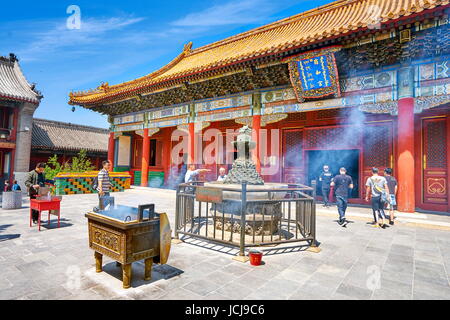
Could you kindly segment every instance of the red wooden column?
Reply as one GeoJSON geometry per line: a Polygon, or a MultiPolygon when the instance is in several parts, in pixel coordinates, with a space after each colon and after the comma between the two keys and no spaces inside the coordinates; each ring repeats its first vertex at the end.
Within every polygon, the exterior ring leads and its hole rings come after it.
{"type": "Polygon", "coordinates": [[[150,150],[150,138],[148,134],[148,130],[147,128],[142,131],[144,131],[143,135],[142,152],[141,176],[141,186],[146,187],[148,186],[148,174],[149,170],[150,150]]]}
{"type": "Polygon", "coordinates": [[[188,152],[188,165],[194,164],[195,162],[195,125],[192,121],[188,126],[189,132],[188,152]]]}
{"type": "Polygon", "coordinates": [[[115,145],[114,132],[110,132],[109,140],[108,145],[108,160],[111,164],[111,169],[112,171],[114,167],[114,163],[115,145]]]}
{"type": "Polygon", "coordinates": [[[14,143],[14,147],[11,152],[9,174],[10,172],[10,182],[12,186],[12,182],[15,178],[14,173],[15,167],[15,163],[17,144],[17,134],[18,128],[19,108],[15,107],[13,111],[13,129],[11,133],[11,138],[10,138],[14,143]]]}
{"type": "Polygon", "coordinates": [[[414,143],[414,99],[410,97],[406,98],[403,98],[398,101],[398,164],[398,182],[399,186],[398,197],[398,210],[402,212],[415,212],[415,182],[414,143]]]}
{"type": "Polygon", "coordinates": [[[256,166],[256,170],[260,173],[261,173],[261,169],[260,148],[260,139],[261,119],[261,115],[257,114],[259,115],[253,115],[252,123],[253,129],[252,134],[253,132],[253,139],[256,143],[256,146],[254,156],[254,161],[256,166]]]}
{"type": "Polygon", "coordinates": [[[260,140],[261,118],[261,111],[262,107],[261,100],[261,93],[258,92],[253,94],[252,99],[252,107],[253,111],[252,124],[252,139],[256,142],[256,146],[253,158],[256,168],[257,172],[261,173],[260,145],[261,141],[260,140]]]}
{"type": "Polygon", "coordinates": [[[164,174],[164,183],[166,184],[169,180],[170,175],[171,159],[171,144],[169,143],[164,143],[167,141],[171,141],[171,136],[170,129],[166,128],[161,130],[163,132],[163,136],[162,151],[162,163],[164,174]]]}

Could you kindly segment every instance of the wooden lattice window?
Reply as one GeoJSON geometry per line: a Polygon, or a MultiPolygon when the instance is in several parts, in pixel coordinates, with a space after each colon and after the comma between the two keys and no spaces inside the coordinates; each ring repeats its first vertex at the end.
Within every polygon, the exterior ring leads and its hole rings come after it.
{"type": "Polygon", "coordinates": [[[390,167],[390,131],[388,126],[374,125],[369,125],[364,127],[364,137],[363,141],[364,155],[364,167],[390,167]]]}
{"type": "Polygon", "coordinates": [[[430,121],[426,123],[426,136],[425,153],[427,156],[427,163],[429,168],[446,168],[447,164],[447,157],[446,153],[447,149],[446,128],[446,121],[430,121]]]}
{"type": "Polygon", "coordinates": [[[297,112],[295,113],[289,113],[288,116],[287,121],[305,121],[306,119],[306,112],[301,112],[297,113],[297,112]]]}
{"type": "Polygon", "coordinates": [[[339,109],[324,109],[326,110],[321,110],[317,111],[317,119],[330,119],[339,117],[339,109]]]}
{"type": "Polygon", "coordinates": [[[302,131],[297,130],[293,131],[284,131],[284,163],[285,167],[290,168],[297,167],[301,166],[303,153],[302,138],[302,131]]]}
{"type": "Polygon", "coordinates": [[[310,149],[340,149],[357,148],[359,144],[359,129],[355,127],[348,126],[346,127],[326,128],[322,129],[317,129],[307,130],[305,148],[310,149]]]}
{"type": "Polygon", "coordinates": [[[233,128],[237,126],[236,122],[234,121],[236,120],[225,120],[220,122],[220,127],[223,128],[233,128]]]}

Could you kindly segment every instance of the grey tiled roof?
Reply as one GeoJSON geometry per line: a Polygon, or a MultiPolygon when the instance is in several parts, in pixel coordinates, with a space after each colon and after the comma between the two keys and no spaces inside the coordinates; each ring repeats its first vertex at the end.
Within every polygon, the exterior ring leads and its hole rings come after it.
{"type": "Polygon", "coordinates": [[[4,57],[0,57],[0,99],[7,99],[30,102],[33,103],[38,104],[42,97],[39,92],[34,90],[34,85],[30,85],[23,74],[16,58],[12,53],[9,58],[4,57]]]}
{"type": "Polygon", "coordinates": [[[100,128],[61,122],[41,119],[33,119],[32,140],[32,149],[42,149],[78,151],[82,149],[93,152],[107,152],[108,146],[109,130],[100,128]]]}

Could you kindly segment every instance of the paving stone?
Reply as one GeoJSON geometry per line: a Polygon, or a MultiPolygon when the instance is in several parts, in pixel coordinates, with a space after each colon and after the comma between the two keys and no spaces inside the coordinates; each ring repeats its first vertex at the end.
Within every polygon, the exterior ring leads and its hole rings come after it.
{"type": "Polygon", "coordinates": [[[414,254],[414,249],[412,246],[408,246],[396,244],[393,244],[390,249],[390,254],[393,254],[401,256],[413,256],[414,254]]]}
{"type": "Polygon", "coordinates": [[[330,297],[334,294],[336,290],[339,286],[339,283],[333,282],[335,283],[327,283],[317,280],[311,279],[311,278],[305,282],[300,288],[300,290],[307,293],[311,293],[328,299],[330,297]]]}
{"type": "Polygon", "coordinates": [[[312,291],[308,292],[301,288],[289,296],[289,300],[328,300],[328,297],[320,295],[320,293],[312,291]]]}
{"type": "Polygon", "coordinates": [[[206,280],[195,280],[182,287],[184,288],[183,289],[190,291],[201,296],[205,296],[210,293],[217,289],[217,285],[214,283],[210,281],[206,280]]]}
{"type": "Polygon", "coordinates": [[[393,271],[383,269],[381,277],[387,280],[388,281],[393,281],[402,283],[408,285],[412,285],[414,276],[413,277],[413,272],[408,273],[406,272],[402,272],[397,270],[393,271]]]}
{"type": "Polygon", "coordinates": [[[405,292],[399,292],[385,288],[380,288],[382,289],[375,290],[371,298],[373,300],[381,300],[385,301],[396,300],[409,300],[412,298],[412,294],[408,294],[405,292]]]}
{"type": "Polygon", "coordinates": [[[334,293],[330,298],[330,300],[340,300],[344,301],[353,300],[358,300],[358,298],[352,297],[339,293],[334,293]]]}
{"type": "Polygon", "coordinates": [[[215,271],[209,274],[208,274],[206,278],[210,281],[220,286],[220,285],[224,285],[231,282],[236,280],[238,278],[236,275],[229,273],[228,273],[221,271],[215,271]]]}
{"type": "Polygon", "coordinates": [[[358,287],[350,284],[342,283],[339,287],[336,292],[340,294],[343,294],[347,296],[356,298],[364,300],[370,299],[372,295],[372,290],[367,289],[358,287]]]}
{"type": "Polygon", "coordinates": [[[236,300],[240,300],[251,294],[253,291],[252,283],[241,284],[234,282],[227,284],[220,288],[215,291],[215,292],[220,294],[228,298],[229,299],[236,300]]]}
{"type": "Polygon", "coordinates": [[[229,298],[220,294],[216,292],[212,292],[204,297],[203,300],[225,300],[229,299],[229,298]]]}
{"type": "Polygon", "coordinates": [[[97,285],[89,289],[89,291],[91,291],[95,294],[99,295],[100,296],[104,299],[110,299],[115,296],[115,293],[103,285],[99,284],[101,285],[97,285]]]}
{"type": "Polygon", "coordinates": [[[446,299],[450,299],[450,284],[444,285],[433,283],[428,282],[430,281],[424,281],[420,279],[414,279],[413,290],[414,295],[418,292],[426,293],[430,295],[438,296],[442,297],[446,299]]]}
{"type": "Polygon", "coordinates": [[[37,293],[42,290],[37,286],[37,285],[32,282],[34,281],[23,281],[15,284],[14,283],[12,287],[6,289],[0,290],[0,300],[8,300],[13,299],[27,295],[31,295],[32,294],[37,293]]]}
{"type": "Polygon", "coordinates": [[[9,280],[5,279],[0,279],[0,290],[5,290],[11,288],[13,286],[11,282],[9,280]]]}
{"type": "Polygon", "coordinates": [[[257,289],[261,287],[268,282],[268,279],[261,278],[253,275],[251,273],[247,273],[243,275],[242,276],[235,279],[234,282],[244,285],[245,284],[251,283],[252,284],[252,288],[257,289]]]}
{"type": "Polygon", "coordinates": [[[249,268],[249,266],[244,264],[240,264],[233,262],[234,263],[225,266],[220,269],[220,271],[227,273],[229,273],[238,277],[243,275],[251,271],[253,269],[249,268]]]}
{"type": "Polygon", "coordinates": [[[40,291],[33,294],[27,296],[32,300],[57,300],[64,299],[71,295],[71,292],[70,292],[63,287],[61,286],[57,286],[49,289],[44,290],[40,290],[40,291]]]}
{"type": "Polygon", "coordinates": [[[300,284],[302,284],[308,280],[311,276],[311,274],[303,273],[291,268],[287,268],[279,273],[275,276],[272,278],[277,279],[282,279],[296,282],[300,284]]]}
{"type": "Polygon", "coordinates": [[[161,295],[160,299],[171,300],[203,300],[204,296],[199,295],[191,291],[186,290],[182,288],[178,289],[176,289],[168,292],[162,296],[161,295]]]}

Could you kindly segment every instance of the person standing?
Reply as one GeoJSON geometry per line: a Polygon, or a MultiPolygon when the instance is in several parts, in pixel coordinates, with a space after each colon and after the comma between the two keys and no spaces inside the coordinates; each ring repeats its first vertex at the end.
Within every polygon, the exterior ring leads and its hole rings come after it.
{"type": "Polygon", "coordinates": [[[389,224],[394,226],[394,210],[397,203],[396,202],[396,197],[398,189],[398,184],[396,178],[392,176],[392,170],[391,168],[387,168],[384,170],[385,174],[385,179],[386,179],[389,191],[388,199],[388,203],[390,214],[389,224]]]}
{"type": "Polygon", "coordinates": [[[389,194],[389,191],[386,179],[382,176],[379,176],[379,172],[378,168],[372,168],[372,177],[367,178],[366,187],[366,197],[365,199],[368,203],[369,199],[369,195],[371,195],[372,199],[371,203],[374,217],[374,227],[382,227],[384,230],[386,227],[385,220],[386,218],[384,210],[384,206],[386,201],[387,194],[389,194]],[[378,223],[380,217],[381,219],[381,225],[378,223]]]}
{"type": "Polygon", "coordinates": [[[99,196],[99,198],[105,196],[109,197],[110,196],[111,184],[109,173],[111,166],[111,162],[110,164],[109,160],[106,160],[102,162],[102,168],[99,172],[97,177],[98,181],[98,185],[97,189],[99,196]]]}
{"type": "MultiPolygon", "coordinates": [[[[45,187],[45,183],[54,184],[53,180],[47,180],[44,173],[45,167],[45,163],[38,163],[35,169],[29,172],[26,180],[25,181],[25,186],[27,187],[30,200],[35,199],[39,193],[39,188],[45,187]]],[[[32,210],[32,219],[34,224],[38,223],[38,216],[39,214],[37,210],[32,210]]]]}
{"type": "Polygon", "coordinates": [[[223,182],[227,177],[226,173],[226,169],[223,167],[222,166],[219,170],[219,175],[217,181],[219,182],[223,182]]]}
{"type": "Polygon", "coordinates": [[[331,183],[331,187],[334,187],[339,215],[339,225],[343,225],[346,222],[345,215],[348,204],[349,191],[354,187],[352,178],[347,174],[346,175],[347,171],[343,166],[340,170],[340,174],[334,177],[331,183]]]}
{"type": "Polygon", "coordinates": [[[328,164],[323,166],[323,171],[319,177],[319,181],[321,182],[321,189],[325,208],[330,206],[329,201],[329,196],[331,185],[331,181],[333,177],[332,173],[330,172],[328,164]]]}
{"type": "Polygon", "coordinates": [[[205,172],[209,172],[212,170],[206,169],[197,169],[196,170],[195,165],[191,164],[189,167],[189,168],[185,175],[185,183],[196,182],[198,179],[199,174],[205,172]]]}

